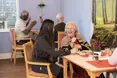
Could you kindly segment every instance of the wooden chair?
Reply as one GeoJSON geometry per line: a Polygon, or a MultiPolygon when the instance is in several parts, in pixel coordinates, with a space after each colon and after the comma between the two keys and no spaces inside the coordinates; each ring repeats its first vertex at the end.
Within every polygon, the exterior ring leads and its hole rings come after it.
{"type": "MultiPolygon", "coordinates": [[[[58,35],[58,41],[55,43],[58,43],[58,49],[57,49],[58,51],[61,47],[61,41],[66,34],[64,33],[66,32],[60,32],[59,30],[58,35]]],[[[60,57],[59,59],[58,57],[58,64],[57,65],[63,68],[63,65],[61,64],[59,64],[60,57]]]]}
{"type": "MultiPolygon", "coordinates": [[[[61,43],[62,39],[66,36],[65,32],[58,32],[58,51],[61,47],[61,43]]],[[[74,73],[73,68],[71,63],[69,63],[70,69],[70,71],[68,71],[68,74],[70,78],[72,78],[73,73],[73,71],[74,73]]],[[[63,68],[63,65],[58,63],[58,64],[57,65],[63,68]]],[[[59,62],[60,58],[58,58],[58,62],[59,62]]]]}
{"type": "Polygon", "coordinates": [[[16,63],[16,56],[17,54],[21,54],[23,52],[17,52],[17,50],[23,50],[23,46],[22,45],[18,45],[16,44],[16,40],[28,40],[32,41],[32,39],[30,38],[16,38],[15,33],[13,28],[10,28],[10,33],[9,31],[10,35],[10,38],[12,43],[12,47],[11,58],[11,62],[13,57],[14,59],[14,66],[16,63]]]}
{"type": "Polygon", "coordinates": [[[58,32],[58,41],[53,42],[58,46],[54,49],[56,50],[59,50],[61,45],[61,41],[65,35],[65,32],[59,31],[58,32]]]}
{"type": "Polygon", "coordinates": [[[66,36],[65,32],[58,32],[58,51],[61,47],[61,42],[64,36],[65,37],[66,36]]]}
{"type": "Polygon", "coordinates": [[[53,76],[50,69],[50,63],[34,62],[30,61],[32,60],[33,49],[32,51],[33,47],[33,46],[31,42],[27,42],[29,43],[26,43],[23,45],[24,49],[25,65],[26,67],[26,74],[27,78],[52,78],[53,76]],[[40,65],[47,66],[48,74],[38,73],[34,72],[30,69],[30,65],[40,65]]]}

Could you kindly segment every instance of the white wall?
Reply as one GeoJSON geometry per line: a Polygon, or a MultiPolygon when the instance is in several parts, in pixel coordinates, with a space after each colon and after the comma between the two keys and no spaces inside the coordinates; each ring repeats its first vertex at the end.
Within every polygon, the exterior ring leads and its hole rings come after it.
{"type": "MultiPolygon", "coordinates": [[[[19,0],[19,15],[22,11],[23,10],[28,10],[32,19],[33,20],[37,20],[38,21],[36,27],[33,28],[38,29],[39,29],[41,24],[40,23],[39,17],[41,14],[40,13],[40,9],[38,5],[39,5],[40,1],[41,0],[19,0]]],[[[43,0],[46,6],[43,8],[44,16],[43,14],[43,19],[51,19],[55,21],[56,19],[57,12],[58,14],[60,11],[60,0],[43,0]]]]}
{"type": "Polygon", "coordinates": [[[76,22],[78,29],[81,34],[88,42],[89,44],[90,42],[90,41],[92,30],[91,32],[92,28],[91,25],[91,21],[92,17],[91,19],[92,11],[92,0],[61,0],[61,11],[64,15],[65,17],[65,21],[66,23],[70,21],[72,21],[76,22]]]}
{"type": "MultiPolygon", "coordinates": [[[[19,6],[18,10],[19,10],[18,14],[20,14],[22,10],[28,10],[32,19],[33,20],[37,20],[37,23],[35,27],[33,28],[39,30],[40,26],[39,15],[40,17],[40,10],[38,6],[38,5],[40,1],[41,0],[16,0],[19,2],[18,6],[19,6]]],[[[54,20],[55,22],[57,13],[61,12],[60,11],[60,0],[44,0],[44,1],[46,5],[44,8],[44,14],[43,18],[46,19],[48,18],[54,20]]],[[[11,53],[11,44],[9,32],[0,32],[0,56],[2,53],[2,57],[4,52],[4,54],[7,53],[6,55],[9,56],[7,55],[11,53]]]]}

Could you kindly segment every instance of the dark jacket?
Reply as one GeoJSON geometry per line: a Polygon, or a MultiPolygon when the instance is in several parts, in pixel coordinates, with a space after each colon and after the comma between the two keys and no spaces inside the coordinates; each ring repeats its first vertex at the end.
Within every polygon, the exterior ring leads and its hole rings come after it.
{"type": "Polygon", "coordinates": [[[58,41],[58,31],[64,31],[65,29],[65,24],[66,23],[62,22],[60,23],[56,25],[55,25],[54,38],[55,41],[58,41]]]}
{"type": "MultiPolygon", "coordinates": [[[[51,61],[51,57],[54,57],[55,58],[59,56],[62,56],[70,54],[69,50],[68,52],[56,51],[53,49],[43,37],[38,37],[38,42],[37,40],[34,46],[34,52],[33,59],[31,60],[38,62],[46,62],[51,63],[50,67],[53,74],[57,76],[58,75],[60,71],[60,67],[55,64],[55,63],[51,61]]],[[[37,66],[33,65],[32,68],[33,71],[43,73],[47,73],[47,71],[46,67],[42,66],[37,66]]]]}

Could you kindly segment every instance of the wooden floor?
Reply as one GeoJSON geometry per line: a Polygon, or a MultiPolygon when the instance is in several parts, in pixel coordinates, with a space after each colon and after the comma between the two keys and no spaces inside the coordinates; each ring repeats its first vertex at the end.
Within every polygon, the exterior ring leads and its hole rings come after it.
{"type": "Polygon", "coordinates": [[[0,60],[0,78],[26,78],[25,71],[25,66],[24,59],[17,59],[17,61],[16,65],[12,64],[14,63],[12,62],[8,59],[6,60],[0,60]]]}

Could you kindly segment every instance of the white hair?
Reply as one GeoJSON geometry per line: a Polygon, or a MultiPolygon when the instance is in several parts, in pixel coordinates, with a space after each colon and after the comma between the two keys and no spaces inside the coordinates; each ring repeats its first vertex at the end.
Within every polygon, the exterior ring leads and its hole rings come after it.
{"type": "Polygon", "coordinates": [[[21,16],[24,16],[29,14],[29,12],[25,10],[24,9],[21,13],[21,16]]]}
{"type": "Polygon", "coordinates": [[[56,16],[57,19],[65,18],[64,17],[62,13],[58,13],[56,16]]]}
{"type": "Polygon", "coordinates": [[[74,22],[68,22],[65,26],[65,33],[67,30],[67,25],[71,24],[73,27],[76,33],[78,32],[76,23],[74,22]]]}

